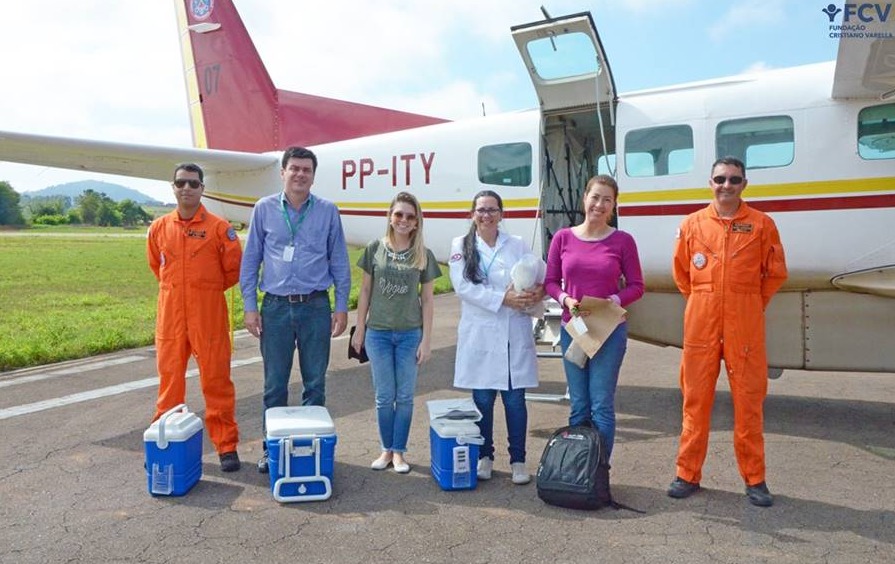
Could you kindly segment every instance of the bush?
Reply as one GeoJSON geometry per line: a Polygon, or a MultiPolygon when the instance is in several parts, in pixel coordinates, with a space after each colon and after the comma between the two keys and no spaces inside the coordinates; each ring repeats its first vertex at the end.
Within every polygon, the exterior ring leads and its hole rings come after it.
{"type": "Polygon", "coordinates": [[[66,215],[56,214],[51,215],[41,215],[33,218],[32,223],[36,225],[64,225],[69,223],[69,217],[66,215]]]}

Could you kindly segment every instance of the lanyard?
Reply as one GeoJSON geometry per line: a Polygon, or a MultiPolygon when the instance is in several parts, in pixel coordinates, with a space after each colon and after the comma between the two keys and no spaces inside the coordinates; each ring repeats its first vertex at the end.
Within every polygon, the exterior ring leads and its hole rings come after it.
{"type": "Polygon", "coordinates": [[[495,249],[487,266],[484,266],[485,257],[479,249],[478,253],[480,258],[480,264],[485,278],[487,281],[489,274],[490,270],[500,251],[502,247],[498,247],[500,248],[495,249]]]}
{"type": "Polygon", "coordinates": [[[292,241],[290,246],[294,246],[296,234],[299,228],[305,219],[314,201],[312,195],[308,194],[307,206],[304,206],[304,210],[300,212],[299,217],[295,225],[292,223],[287,209],[288,205],[285,195],[282,197],[281,202],[282,206],[281,211],[286,222],[289,227],[292,241]]]}

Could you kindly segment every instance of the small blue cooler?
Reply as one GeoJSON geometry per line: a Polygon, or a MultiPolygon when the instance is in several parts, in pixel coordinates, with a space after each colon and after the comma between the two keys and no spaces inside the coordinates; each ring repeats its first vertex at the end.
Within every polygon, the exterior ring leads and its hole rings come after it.
{"type": "Polygon", "coordinates": [[[149,493],[153,495],[183,496],[200,480],[202,473],[202,420],[188,409],[183,403],[165,413],[144,432],[145,462],[149,493]]]}
{"type": "Polygon", "coordinates": [[[479,454],[479,447],[485,442],[476,423],[482,417],[471,397],[462,399],[432,400],[427,402],[430,419],[430,447],[431,469],[433,477],[443,490],[453,490],[474,489],[477,484],[477,466],[479,454]]]}
{"type": "Polygon", "coordinates": [[[337,441],[334,424],[326,408],[321,406],[291,406],[270,408],[265,412],[266,441],[268,452],[270,485],[273,496],[278,502],[296,502],[326,500],[332,495],[332,486],[335,446],[337,441]]]}

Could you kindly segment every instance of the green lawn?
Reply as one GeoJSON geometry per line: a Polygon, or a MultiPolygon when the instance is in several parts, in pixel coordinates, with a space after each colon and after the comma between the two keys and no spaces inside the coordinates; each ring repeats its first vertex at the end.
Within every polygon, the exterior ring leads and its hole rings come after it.
{"type": "MultiPolygon", "coordinates": [[[[63,227],[0,236],[0,371],[54,362],[151,344],[153,340],[157,286],[145,259],[145,238],[130,230],[118,228],[79,228],[63,227]]],[[[227,301],[233,305],[231,316],[237,329],[242,327],[242,299],[237,290],[230,290],[227,301]]],[[[349,308],[355,307],[361,270],[353,266],[349,308]]],[[[441,267],[444,275],[436,281],[436,293],[450,292],[452,288],[445,268],[441,267]]],[[[351,265],[355,264],[361,249],[349,249],[351,265]]]]}

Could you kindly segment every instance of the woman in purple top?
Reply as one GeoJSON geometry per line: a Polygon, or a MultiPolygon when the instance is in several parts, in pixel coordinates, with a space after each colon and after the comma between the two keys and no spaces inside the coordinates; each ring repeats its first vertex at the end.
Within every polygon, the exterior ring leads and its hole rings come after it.
{"type": "MultiPolygon", "coordinates": [[[[642,273],[636,245],[632,236],[611,226],[610,222],[614,215],[618,194],[618,185],[611,176],[600,175],[589,179],[585,189],[583,199],[585,218],[581,224],[560,230],[552,239],[548,255],[545,285],[546,292],[563,306],[563,329],[561,333],[561,346],[564,354],[573,341],[564,327],[582,298],[586,296],[611,300],[624,307],[640,298],[644,291],[642,273]]],[[[608,459],[614,443],[616,418],[614,400],[619,371],[626,351],[627,324],[623,321],[611,334],[594,357],[587,360],[583,368],[567,360],[563,359],[571,406],[569,425],[580,425],[590,419],[598,430],[605,444],[608,459]]]]}

